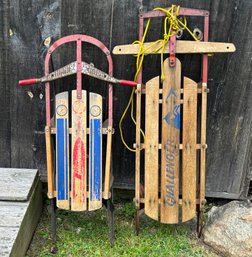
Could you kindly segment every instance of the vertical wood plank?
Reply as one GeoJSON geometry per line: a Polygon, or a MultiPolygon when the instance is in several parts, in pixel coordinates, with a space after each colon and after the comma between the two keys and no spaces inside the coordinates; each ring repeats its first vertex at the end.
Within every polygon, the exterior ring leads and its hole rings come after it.
{"type": "Polygon", "coordinates": [[[201,113],[201,141],[200,160],[200,209],[201,209],[205,202],[205,176],[206,156],[206,125],[207,105],[207,85],[206,83],[202,83],[202,90],[201,113]]]}
{"type": "Polygon", "coordinates": [[[68,120],[69,118],[68,109],[69,111],[68,104],[68,92],[63,92],[56,95],[56,108],[55,106],[56,114],[56,176],[57,180],[56,184],[57,196],[57,207],[64,209],[70,209],[69,198],[69,136],[68,132],[69,124],[68,120]]]}
{"type": "Polygon", "coordinates": [[[90,93],[89,100],[90,107],[89,110],[89,125],[90,129],[89,140],[89,190],[90,194],[89,201],[89,210],[94,210],[98,209],[102,207],[102,96],[94,93],[90,93]]]}
{"type": "Polygon", "coordinates": [[[80,99],[77,98],[77,91],[73,89],[72,94],[72,152],[71,181],[71,194],[72,192],[71,201],[71,209],[74,211],[82,211],[86,210],[87,195],[86,194],[86,181],[87,177],[86,166],[86,118],[87,120],[86,113],[86,91],[82,89],[82,98],[80,99]]]}
{"type": "Polygon", "coordinates": [[[159,127],[159,78],[158,76],[146,82],[146,99],[145,122],[145,192],[145,214],[153,219],[158,220],[158,184],[158,161],[159,127]]]}
{"type": "MultiPolygon", "coordinates": [[[[10,108],[13,104],[14,97],[11,91],[14,90],[15,81],[16,73],[22,72],[22,67],[15,69],[9,68],[15,63],[17,63],[16,56],[15,54],[11,59],[9,48],[11,42],[10,37],[6,37],[10,28],[10,8],[9,10],[10,2],[5,0],[1,1],[0,10],[0,68],[0,90],[1,94],[0,117],[0,122],[1,126],[0,133],[0,167],[13,167],[12,160],[13,152],[16,152],[17,146],[15,146],[11,145],[12,137],[14,137],[18,134],[17,139],[22,133],[22,139],[24,135],[23,129],[19,129],[20,127],[24,128],[18,123],[18,131],[14,131],[17,133],[12,135],[12,122],[17,123],[17,119],[12,119],[13,116],[20,119],[20,116],[27,119],[29,115],[27,115],[27,110],[23,109],[16,116],[16,113],[22,107],[14,102],[14,108],[17,108],[13,110],[10,108]]],[[[17,141],[19,148],[21,144],[23,151],[23,145],[19,138],[17,141]]],[[[22,152],[25,156],[29,149],[24,149],[26,150],[22,152]]],[[[19,98],[19,100],[23,106],[24,101],[19,98]]],[[[24,127],[27,131],[31,128],[24,127]]],[[[25,122],[24,124],[30,125],[29,123],[25,122]]],[[[30,138],[27,140],[31,140],[32,137],[28,137],[30,138]]],[[[31,111],[35,111],[32,108],[31,111]]],[[[18,164],[16,167],[20,167],[18,164]]],[[[35,119],[33,116],[33,121],[35,119]]],[[[28,166],[28,162],[26,165],[28,166]]]]}
{"type": "Polygon", "coordinates": [[[161,142],[162,146],[161,155],[161,200],[160,219],[162,223],[178,223],[179,217],[179,155],[180,133],[180,99],[181,77],[181,62],[176,58],[176,66],[172,68],[169,65],[169,58],[164,61],[164,68],[165,78],[163,82],[163,93],[162,116],[162,137],[161,142]]]}
{"type": "Polygon", "coordinates": [[[46,150],[47,168],[48,189],[48,198],[51,199],[54,197],[54,181],[53,164],[52,149],[51,132],[50,128],[51,127],[47,126],[45,128],[45,132],[46,150]]]}
{"type": "Polygon", "coordinates": [[[183,122],[183,137],[182,142],[183,146],[182,157],[182,222],[188,221],[193,218],[196,214],[196,143],[197,121],[197,83],[190,79],[185,77],[184,80],[184,87],[183,122]]]}
{"type": "Polygon", "coordinates": [[[137,85],[136,96],[136,144],[135,163],[135,200],[136,208],[139,209],[140,207],[140,155],[141,135],[140,131],[141,127],[141,84],[139,84],[137,85]]]}

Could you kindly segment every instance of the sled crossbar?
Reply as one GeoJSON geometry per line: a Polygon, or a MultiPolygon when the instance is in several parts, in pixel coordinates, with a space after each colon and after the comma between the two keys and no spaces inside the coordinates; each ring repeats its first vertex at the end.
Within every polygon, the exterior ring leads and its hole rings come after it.
{"type": "MultiPolygon", "coordinates": [[[[230,43],[212,42],[191,41],[187,41],[179,40],[176,43],[176,53],[183,54],[198,54],[217,53],[234,52],[235,48],[234,44],[230,43]]],[[[117,54],[115,55],[121,54],[128,55],[137,54],[139,50],[139,45],[137,44],[131,44],[129,45],[120,45],[116,46],[113,50],[113,54],[117,54]]],[[[153,45],[154,42],[147,42],[149,43],[144,43],[143,48],[149,49],[144,53],[147,54],[159,54],[163,51],[161,50],[155,52],[154,50],[161,47],[161,43],[156,43],[158,44],[153,45]],[[151,47],[149,46],[154,45],[151,47]]],[[[170,53],[170,48],[169,44],[167,44],[164,49],[164,53],[170,53]]]]}

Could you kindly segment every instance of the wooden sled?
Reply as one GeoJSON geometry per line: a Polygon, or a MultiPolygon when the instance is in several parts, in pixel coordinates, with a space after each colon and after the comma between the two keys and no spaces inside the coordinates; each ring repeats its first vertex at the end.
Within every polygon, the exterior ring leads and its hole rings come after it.
{"type": "MultiPolygon", "coordinates": [[[[205,179],[206,141],[206,117],[208,69],[208,54],[215,53],[227,53],[235,51],[235,46],[230,43],[224,43],[208,42],[209,28],[209,12],[205,10],[182,8],[173,10],[182,16],[200,16],[204,18],[203,42],[177,40],[174,33],[165,47],[163,52],[170,55],[165,61],[164,66],[165,79],[161,85],[159,77],[153,78],[142,85],[143,70],[141,66],[139,71],[136,95],[136,141],[134,145],[136,149],[135,162],[135,191],[136,219],[136,232],[139,233],[140,225],[139,212],[143,205],[147,216],[162,223],[173,224],[189,221],[197,215],[197,232],[200,237],[202,226],[200,222],[205,202],[205,179]],[[181,77],[181,63],[176,57],[176,53],[189,54],[202,54],[202,71],[201,75],[202,81],[198,83],[186,77],[181,77]],[[145,133],[145,141],[141,136],[141,128],[145,133]],[[146,106],[141,106],[143,101],[146,106]],[[143,119],[141,116],[145,110],[143,119]]],[[[144,30],[144,19],[165,16],[167,14],[159,10],[139,13],[139,42],[143,40],[144,30]]],[[[135,44],[116,46],[113,50],[114,54],[120,55],[137,54],[141,45],[135,44]]],[[[162,51],[153,51],[158,45],[148,41],[141,46],[149,50],[144,54],[160,54],[162,51]]]]}
{"type": "Polygon", "coordinates": [[[112,59],[109,51],[103,43],[92,37],[84,35],[70,35],[62,38],[56,41],[48,50],[45,60],[45,77],[38,79],[21,80],[18,84],[25,85],[41,82],[46,82],[46,125],[45,129],[48,183],[48,198],[51,199],[51,213],[52,235],[53,242],[56,243],[56,207],[67,210],[76,211],[93,211],[101,208],[103,203],[107,206],[108,214],[109,238],[112,245],[114,242],[114,225],[112,195],[111,153],[113,126],[112,120],[113,96],[113,87],[111,83],[116,83],[127,84],[132,82],[115,80],[112,76],[113,68],[112,59]],[[102,100],[102,96],[98,94],[82,90],[82,73],[109,82],[108,87],[108,119],[104,128],[102,114],[104,104],[102,100]],[[75,42],[77,46],[76,51],[77,61],[50,73],[49,72],[49,65],[52,53],[63,44],[71,42],[75,42]],[[82,42],[92,44],[101,49],[106,56],[108,63],[109,75],[95,68],[92,64],[88,64],[82,61],[82,42]],[[55,96],[55,108],[51,108],[50,95],[50,81],[64,77],[72,74],[76,74],[77,80],[77,89],[69,92],[61,92],[55,96]],[[103,137],[107,135],[105,148],[104,150],[103,137]],[[51,117],[51,109],[55,110],[55,114],[51,117]],[[102,152],[106,152],[104,161],[102,152]],[[53,146],[55,140],[55,151],[53,146]]]}
{"type": "Polygon", "coordinates": [[[144,89],[139,85],[137,89],[137,110],[136,117],[137,121],[136,136],[136,181],[140,176],[140,166],[144,165],[144,196],[140,197],[140,187],[136,187],[136,204],[144,203],[145,214],[154,220],[158,220],[162,223],[175,224],[181,221],[185,222],[194,218],[197,214],[197,204],[204,205],[204,198],[205,186],[203,181],[204,172],[201,168],[204,160],[201,153],[205,154],[206,145],[205,140],[206,108],[206,96],[207,92],[206,85],[199,85],[192,80],[186,77],[181,77],[181,62],[176,58],[176,67],[172,69],[169,65],[169,58],[164,61],[165,78],[162,85],[158,76],[148,81],[144,89]],[[140,132],[141,114],[141,102],[143,99],[142,95],[145,96],[145,115],[143,119],[145,130],[145,141],[140,140],[140,132]],[[144,151],[144,160],[141,164],[140,149],[144,151]],[[201,109],[201,115],[197,115],[198,109],[201,109]],[[201,102],[198,102],[198,94],[200,94],[201,102]]]}

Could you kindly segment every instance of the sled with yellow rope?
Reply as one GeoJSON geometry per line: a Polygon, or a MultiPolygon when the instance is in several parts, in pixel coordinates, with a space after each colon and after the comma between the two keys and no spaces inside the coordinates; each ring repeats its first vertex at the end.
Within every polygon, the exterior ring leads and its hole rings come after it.
{"type": "Polygon", "coordinates": [[[188,221],[197,216],[198,220],[197,230],[199,234],[201,229],[200,222],[205,202],[205,166],[207,145],[206,140],[206,129],[208,65],[208,54],[235,52],[235,45],[228,43],[208,42],[209,26],[209,12],[205,10],[182,8],[173,5],[170,9],[157,8],[150,12],[140,13],[139,18],[139,40],[134,44],[116,46],[113,50],[113,54],[118,55],[132,54],[137,56],[137,69],[135,80],[139,84],[132,94],[131,101],[136,93],[136,141],[134,145],[135,159],[135,189],[136,221],[136,231],[139,232],[139,214],[140,206],[144,206],[145,214],[154,220],[158,220],[162,223],[175,224],[188,221]],[[198,83],[187,77],[181,76],[181,61],[176,57],[176,53],[183,54],[202,54],[202,80],[198,83]],[[161,77],[157,76],[142,84],[144,56],[150,54],[161,54],[161,77]],[[164,38],[155,42],[144,42],[150,22],[150,18],[164,16],[164,38]],[[199,30],[192,32],[187,28],[185,16],[200,16],[204,18],[204,32],[199,36],[199,30]],[[186,30],[196,41],[177,40],[181,31],[186,30]],[[169,54],[169,58],[163,60],[164,54],[169,54]],[[149,19],[144,29],[144,19],[149,19]],[[198,39],[203,36],[203,42],[198,39]],[[143,118],[141,113],[145,113],[143,118]]]}

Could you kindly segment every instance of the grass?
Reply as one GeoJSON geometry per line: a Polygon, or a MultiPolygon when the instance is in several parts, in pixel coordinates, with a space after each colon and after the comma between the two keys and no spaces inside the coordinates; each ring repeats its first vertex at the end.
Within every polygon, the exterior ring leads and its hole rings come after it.
{"type": "Polygon", "coordinates": [[[116,204],[115,209],[115,229],[116,241],[114,247],[110,246],[108,238],[107,215],[105,207],[100,210],[93,212],[78,213],[59,210],[57,212],[57,244],[58,250],[57,254],[50,254],[51,241],[50,238],[50,218],[46,207],[44,208],[42,216],[26,256],[30,257],[35,256],[47,257],[52,256],[77,257],[82,256],[102,256],[107,257],[120,256],[124,257],[128,256],[132,257],[136,256],[147,257],[163,256],[176,257],[206,257],[215,256],[207,251],[197,239],[192,229],[187,225],[165,225],[150,219],[143,215],[140,220],[141,228],[140,236],[136,236],[134,229],[134,221],[135,209],[133,203],[126,203],[124,204],[116,204]]]}

